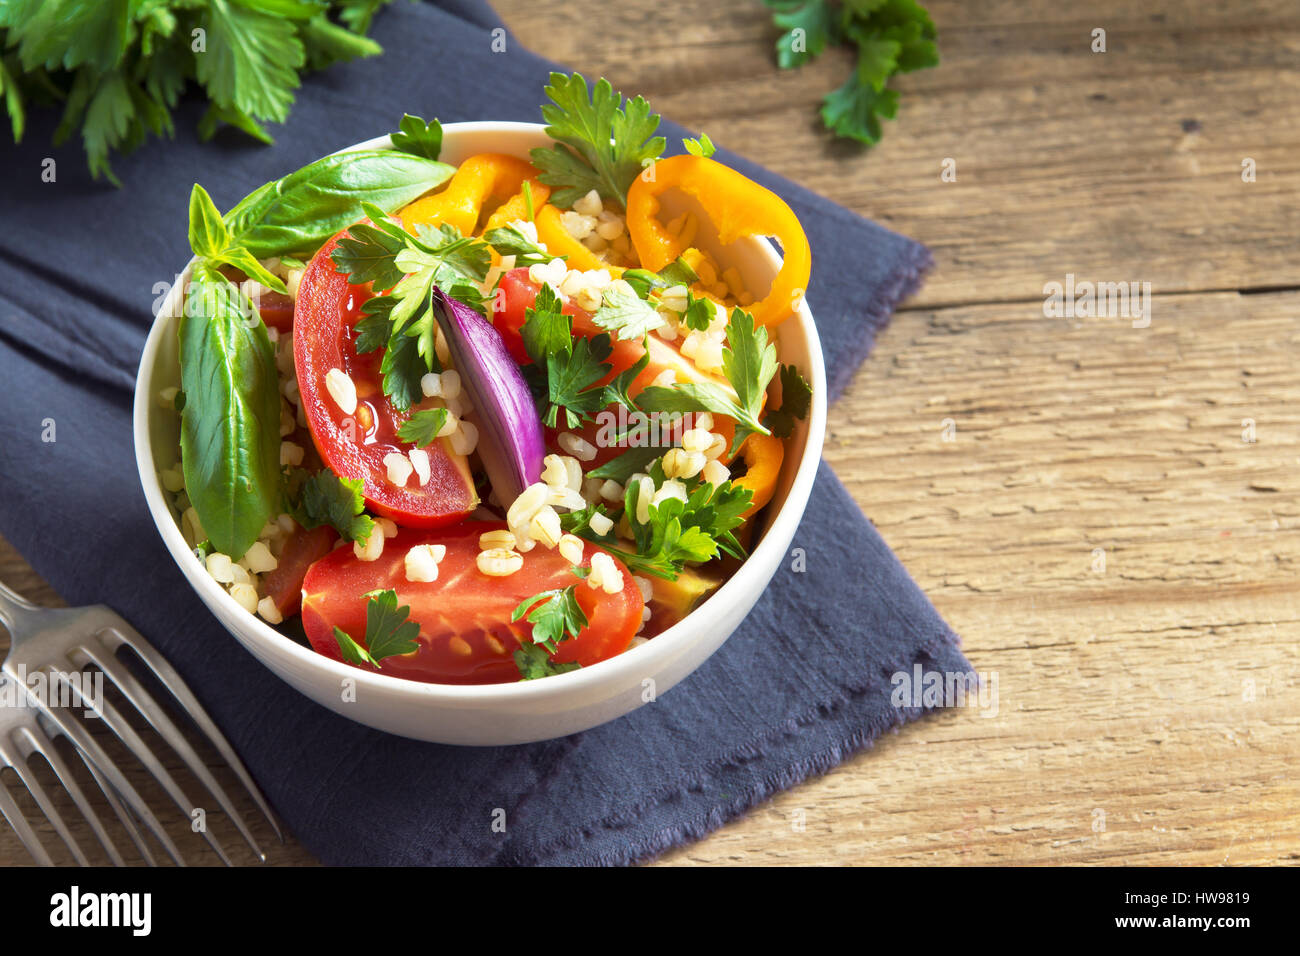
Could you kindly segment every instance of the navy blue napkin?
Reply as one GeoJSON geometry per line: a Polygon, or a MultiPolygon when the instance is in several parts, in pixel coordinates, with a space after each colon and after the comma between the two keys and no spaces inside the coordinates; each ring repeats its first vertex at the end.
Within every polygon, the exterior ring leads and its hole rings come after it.
{"type": "MultiPolygon", "coordinates": [[[[305,81],[291,119],[271,149],[230,134],[200,145],[191,133],[203,107],[195,98],[182,103],[177,138],[115,161],[123,191],[89,181],[77,147],[49,148],[53,118],[35,115],[22,146],[0,146],[0,361],[6,398],[0,404],[0,530],[70,604],[107,602],[127,617],[172,660],[234,744],[290,831],[324,861],[337,864],[620,864],[641,860],[704,834],[808,775],[823,772],[923,710],[890,704],[891,674],[901,671],[969,672],[953,635],[824,463],[794,545],[806,553],[806,572],[784,566],[740,630],[698,671],[656,702],[610,724],[560,740],[503,748],[459,748],[419,743],[377,732],[337,716],[294,692],[252,659],[202,607],[161,545],[138,487],[130,432],[131,387],[153,304],[188,256],[184,223],[190,184],[199,178],[224,209],[256,186],[325,153],[392,129],[404,110],[454,120],[536,120],[549,65],[509,40],[507,53],[492,53],[490,31],[500,25],[483,5],[447,1],[440,5],[394,5],[376,19],[384,57],[336,67],[305,81]],[[507,812],[504,834],[491,827],[497,807],[507,812]],[[42,181],[47,158],[54,161],[55,181],[42,181]]],[[[897,302],[915,288],[930,256],[919,246],[728,153],[721,157],[785,196],[807,227],[815,262],[810,300],[822,335],[833,394],[841,391],[897,302]]],[[[666,124],[674,143],[684,131],[666,124]]]]}

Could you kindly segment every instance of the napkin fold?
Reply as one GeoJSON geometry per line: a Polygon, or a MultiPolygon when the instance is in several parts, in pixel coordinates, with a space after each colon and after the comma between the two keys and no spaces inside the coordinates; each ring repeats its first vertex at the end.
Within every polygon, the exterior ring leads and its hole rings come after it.
{"type": "MultiPolygon", "coordinates": [[[[560,740],[500,748],[460,748],[409,741],[355,724],[303,698],[256,662],[203,608],[159,541],[139,489],[132,448],[131,389],[152,311],[187,258],[186,209],[191,183],[199,178],[223,209],[260,184],[338,148],[391,130],[404,110],[450,121],[487,118],[536,121],[550,64],[508,40],[506,53],[493,52],[491,31],[501,26],[485,5],[445,0],[437,4],[395,4],[377,17],[374,32],[385,54],[309,77],[273,149],[230,133],[200,145],[192,133],[204,106],[194,97],[182,103],[175,141],[156,142],[114,162],[125,189],[90,182],[77,147],[50,148],[53,118],[37,113],[21,146],[1,145],[3,229],[0,233],[0,365],[7,388],[0,406],[0,530],[70,604],[107,603],[123,614],[174,663],[229,738],[290,831],[323,861],[336,864],[626,864],[700,837],[779,791],[831,767],[924,710],[890,703],[891,675],[914,670],[969,673],[954,636],[824,462],[794,544],[804,556],[782,568],[741,628],[708,662],[660,699],[617,721],[560,740]],[[42,181],[47,158],[54,160],[54,182],[42,181]]],[[[931,260],[925,249],[731,153],[719,157],[784,196],[805,224],[813,250],[812,306],[825,350],[832,398],[843,389],[897,303],[914,289],[931,260]]],[[[664,123],[674,145],[686,131],[664,123]]]]}

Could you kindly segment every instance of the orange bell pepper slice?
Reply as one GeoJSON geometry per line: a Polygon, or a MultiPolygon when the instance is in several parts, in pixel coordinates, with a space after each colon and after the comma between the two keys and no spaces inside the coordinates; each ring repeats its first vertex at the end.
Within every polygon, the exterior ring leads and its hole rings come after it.
{"type": "Polygon", "coordinates": [[[782,265],[766,296],[749,307],[757,325],[772,325],[789,318],[807,286],[812,263],[808,240],[793,210],[779,196],[736,171],[705,157],[682,155],[659,160],[653,167],[653,181],[639,175],[628,191],[627,228],[643,268],[658,272],[684,252],[685,240],[670,233],[658,218],[661,195],[674,187],[695,198],[708,213],[724,247],[746,236],[772,236],[780,242],[784,256],[782,265]]]}
{"type": "Polygon", "coordinates": [[[747,466],[745,474],[733,482],[733,486],[751,489],[753,497],[743,516],[746,520],[751,517],[771,500],[784,457],[784,443],[777,437],[753,433],[747,437],[740,451],[740,456],[747,466]]]}
{"type": "Polygon", "coordinates": [[[443,190],[415,201],[403,209],[399,214],[407,230],[414,233],[416,224],[435,226],[446,224],[454,226],[465,236],[473,235],[484,206],[491,197],[502,202],[521,190],[522,182],[535,176],[538,172],[528,161],[504,154],[486,153],[470,157],[461,164],[443,190]]]}
{"type": "MultiPolygon", "coordinates": [[[[482,230],[484,234],[493,229],[502,228],[514,221],[528,221],[530,217],[529,203],[521,182],[520,190],[499,206],[489,217],[482,230]]],[[[532,218],[536,218],[537,209],[546,204],[550,194],[550,187],[542,183],[534,176],[530,176],[524,182],[528,184],[532,202],[532,218]]]]}
{"type": "Polygon", "coordinates": [[[572,237],[564,227],[562,223],[560,210],[553,205],[547,204],[536,211],[536,223],[539,239],[553,256],[564,256],[568,268],[583,271],[605,269],[615,278],[620,277],[624,270],[600,259],[580,241],[572,237]]]}

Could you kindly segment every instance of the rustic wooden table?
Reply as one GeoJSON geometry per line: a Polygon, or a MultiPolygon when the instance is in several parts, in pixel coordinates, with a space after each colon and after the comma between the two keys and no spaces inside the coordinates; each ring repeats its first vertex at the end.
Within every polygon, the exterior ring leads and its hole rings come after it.
{"type": "MultiPolygon", "coordinates": [[[[827,140],[815,116],[820,95],[838,85],[849,61],[836,53],[796,73],[777,72],[770,53],[775,34],[755,2],[500,0],[495,4],[522,44],[648,98],[660,111],[869,217],[929,244],[938,263],[921,292],[898,313],[846,395],[832,408],[825,456],[963,641],[975,667],[999,676],[997,715],[957,709],[911,725],[825,776],[795,788],[701,841],[666,855],[662,863],[1260,864],[1300,860],[1300,601],[1295,576],[1300,564],[1300,254],[1300,8],[1291,0],[1097,2],[928,0],[940,32],[942,67],[903,77],[900,115],[870,154],[827,140]],[[1150,327],[1122,318],[1045,318],[1044,284],[1090,281],[1151,283],[1150,327]],[[1107,52],[1092,52],[1093,29],[1106,30],[1107,52]],[[956,181],[940,180],[945,159],[955,160],[956,181]]],[[[60,603],[8,545],[0,541],[0,578],[48,604],[60,603]]],[[[11,833],[0,827],[0,864],[27,862],[11,833]]],[[[312,862],[294,842],[271,850],[273,863],[312,862]]]]}

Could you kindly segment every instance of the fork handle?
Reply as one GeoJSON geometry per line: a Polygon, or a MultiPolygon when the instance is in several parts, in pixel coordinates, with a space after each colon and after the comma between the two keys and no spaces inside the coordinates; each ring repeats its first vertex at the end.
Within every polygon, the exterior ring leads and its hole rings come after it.
{"type": "Polygon", "coordinates": [[[11,632],[17,620],[28,612],[38,610],[37,606],[32,603],[11,589],[0,581],[0,622],[11,632]]]}

